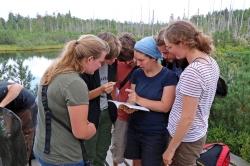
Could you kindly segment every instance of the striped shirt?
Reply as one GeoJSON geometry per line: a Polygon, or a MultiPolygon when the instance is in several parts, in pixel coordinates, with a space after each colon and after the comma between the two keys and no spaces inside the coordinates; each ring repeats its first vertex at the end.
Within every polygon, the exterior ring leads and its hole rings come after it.
{"type": "Polygon", "coordinates": [[[178,83],[176,89],[176,97],[172,109],[170,113],[168,126],[167,128],[171,136],[173,137],[181,117],[182,110],[183,100],[184,95],[199,98],[199,101],[194,121],[189,129],[182,142],[193,142],[198,140],[206,135],[208,126],[208,120],[212,103],[214,99],[215,94],[218,80],[219,76],[219,69],[218,65],[214,59],[211,56],[208,62],[202,62],[196,61],[192,63],[185,69],[181,75],[178,83]]]}

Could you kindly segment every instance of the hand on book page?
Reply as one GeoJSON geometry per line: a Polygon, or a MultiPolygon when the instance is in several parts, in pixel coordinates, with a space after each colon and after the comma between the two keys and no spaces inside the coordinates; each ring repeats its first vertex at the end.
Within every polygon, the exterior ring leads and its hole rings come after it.
{"type": "MultiPolygon", "coordinates": [[[[133,109],[141,111],[151,111],[149,109],[144,107],[140,106],[133,105],[125,102],[120,102],[112,100],[107,100],[114,103],[117,107],[118,109],[120,105],[125,105],[127,107],[131,109],[133,109]]],[[[125,106],[121,106],[123,107],[125,106]]]]}

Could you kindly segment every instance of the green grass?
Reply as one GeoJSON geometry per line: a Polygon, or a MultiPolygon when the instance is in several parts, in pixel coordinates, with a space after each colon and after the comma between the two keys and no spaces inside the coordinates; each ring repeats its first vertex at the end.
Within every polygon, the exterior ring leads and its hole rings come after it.
{"type": "Polygon", "coordinates": [[[19,51],[34,51],[38,52],[42,51],[41,52],[50,50],[55,49],[60,49],[64,46],[61,44],[57,44],[59,45],[47,45],[39,46],[23,47],[15,45],[0,45],[0,53],[12,52],[19,51]]]}

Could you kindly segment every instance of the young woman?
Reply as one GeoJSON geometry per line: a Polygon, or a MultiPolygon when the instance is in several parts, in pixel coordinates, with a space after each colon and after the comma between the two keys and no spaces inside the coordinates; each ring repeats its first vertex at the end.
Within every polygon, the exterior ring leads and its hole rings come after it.
{"type": "Polygon", "coordinates": [[[99,68],[104,61],[105,56],[109,53],[109,48],[108,44],[99,38],[93,35],[85,35],[76,40],[68,42],[60,56],[56,60],[46,71],[41,80],[38,91],[38,113],[37,126],[34,147],[34,154],[42,166],[83,166],[84,163],[79,139],[90,139],[95,134],[96,130],[95,126],[87,120],[88,116],[88,106],[89,102],[88,93],[88,88],[84,81],[80,78],[79,73],[85,73],[92,74],[99,68]],[[50,108],[51,114],[73,131],[69,131],[54,118],[51,118],[51,123],[50,128],[51,133],[47,132],[47,122],[48,115],[44,112],[50,108]],[[47,102],[44,103],[44,94],[42,94],[43,90],[47,85],[47,102]],[[47,108],[43,107],[47,104],[47,108]],[[47,142],[49,138],[51,142],[47,142]]]}
{"type": "Polygon", "coordinates": [[[128,95],[128,100],[130,103],[139,105],[150,109],[150,112],[140,111],[136,111],[130,115],[127,136],[127,143],[125,153],[125,158],[132,159],[134,160],[134,165],[137,166],[141,165],[146,166],[161,166],[163,162],[162,155],[166,147],[168,136],[166,128],[168,123],[168,114],[174,101],[175,93],[175,86],[177,83],[177,78],[174,72],[162,66],[158,61],[162,57],[156,45],[155,39],[152,37],[146,37],[135,43],[134,51],[134,57],[139,68],[133,72],[131,79],[132,84],[131,89],[127,89],[128,95]]]}
{"type": "Polygon", "coordinates": [[[208,120],[211,106],[215,95],[217,83],[219,76],[219,68],[215,60],[210,55],[213,48],[212,42],[210,38],[199,31],[194,25],[189,22],[183,21],[176,21],[168,26],[164,34],[164,39],[169,53],[175,55],[177,59],[182,59],[186,58],[189,64],[182,73],[176,89],[176,96],[175,101],[170,113],[168,126],[167,128],[171,136],[168,147],[163,155],[165,165],[191,166],[196,165],[196,160],[198,157],[206,140],[206,136],[208,125],[208,120]]]}

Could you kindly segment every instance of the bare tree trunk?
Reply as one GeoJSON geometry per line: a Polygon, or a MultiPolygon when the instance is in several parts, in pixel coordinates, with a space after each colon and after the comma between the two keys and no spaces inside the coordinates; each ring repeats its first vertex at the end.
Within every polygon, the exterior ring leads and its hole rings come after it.
{"type": "Polygon", "coordinates": [[[29,32],[32,32],[32,21],[29,17],[29,32]]]}
{"type": "Polygon", "coordinates": [[[154,9],[153,11],[151,23],[151,35],[155,35],[154,28],[154,9]]]}
{"type": "Polygon", "coordinates": [[[239,34],[242,30],[243,22],[244,14],[245,10],[243,10],[241,16],[240,26],[239,29],[239,34]]]}

